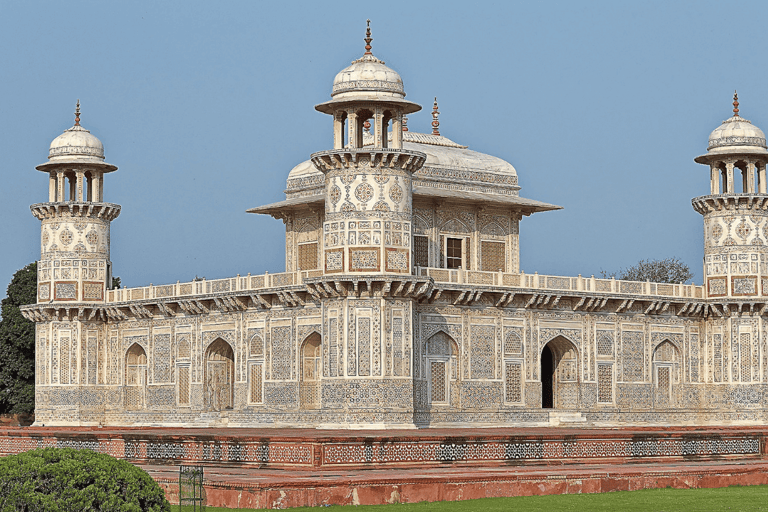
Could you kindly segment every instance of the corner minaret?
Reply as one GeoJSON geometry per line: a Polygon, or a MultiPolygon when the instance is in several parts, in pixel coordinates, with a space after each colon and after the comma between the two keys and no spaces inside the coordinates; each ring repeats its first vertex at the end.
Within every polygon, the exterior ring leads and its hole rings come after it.
{"type": "Polygon", "coordinates": [[[765,135],[761,130],[739,115],[738,95],[734,94],[733,115],[711,133],[706,154],[695,158],[696,162],[710,166],[710,195],[693,198],[693,208],[704,216],[704,274],[707,293],[710,298],[723,297],[734,300],[753,300],[759,296],[768,294],[768,204],[766,176],[766,165],[768,158],[765,135]],[[733,173],[737,170],[741,171],[740,187],[736,185],[733,173]]]}
{"type": "Polygon", "coordinates": [[[412,174],[422,167],[426,159],[426,154],[403,149],[403,116],[421,110],[419,105],[406,100],[401,77],[372,54],[370,24],[368,19],[365,54],[336,75],[330,101],[315,106],[318,111],[334,116],[334,149],[313,154],[312,163],[325,174],[325,217],[323,227],[322,269],[325,274],[410,274],[412,266],[411,240],[412,202],[412,174]],[[364,146],[363,139],[366,123],[373,127],[373,146],[364,146]]]}
{"type": "Polygon", "coordinates": [[[41,258],[38,264],[38,303],[103,302],[107,288],[111,288],[110,223],[121,213],[119,205],[104,202],[104,175],[117,170],[116,166],[104,162],[104,145],[93,135],[80,125],[80,104],[78,99],[74,125],[51,143],[47,162],[37,166],[36,169],[49,174],[49,202],[31,205],[33,216],[41,220],[41,258]]]}

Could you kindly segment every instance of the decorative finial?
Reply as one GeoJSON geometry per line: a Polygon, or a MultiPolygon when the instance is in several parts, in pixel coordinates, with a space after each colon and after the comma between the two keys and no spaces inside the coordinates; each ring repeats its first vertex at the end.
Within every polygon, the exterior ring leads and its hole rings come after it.
{"type": "Polygon", "coordinates": [[[735,90],[734,95],[734,99],[733,103],[734,109],[733,108],[734,117],[739,117],[739,109],[738,107],[739,105],[737,92],[735,90]]]}
{"type": "Polygon", "coordinates": [[[80,126],[80,103],[78,98],[77,102],[75,116],[75,122],[74,126],[80,126]]]}
{"type": "Polygon", "coordinates": [[[366,134],[370,134],[370,129],[371,125],[370,121],[366,119],[363,125],[364,129],[366,134]]]}
{"type": "Polygon", "coordinates": [[[365,49],[365,55],[372,55],[371,51],[372,47],[371,48],[371,43],[373,39],[371,36],[370,23],[370,19],[368,19],[367,22],[367,27],[365,40],[366,44],[365,49]]]}
{"type": "Polygon", "coordinates": [[[433,118],[432,125],[433,129],[432,134],[438,136],[440,135],[439,128],[439,122],[438,118],[439,114],[438,107],[437,98],[435,97],[432,114],[433,118]]]}
{"type": "Polygon", "coordinates": [[[408,128],[407,123],[408,120],[407,115],[403,115],[402,122],[402,131],[404,132],[408,132],[408,128]]]}

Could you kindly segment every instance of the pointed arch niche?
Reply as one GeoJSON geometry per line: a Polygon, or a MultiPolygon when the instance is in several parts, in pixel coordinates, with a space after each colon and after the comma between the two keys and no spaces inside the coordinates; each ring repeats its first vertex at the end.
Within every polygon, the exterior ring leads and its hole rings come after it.
{"type": "Polygon", "coordinates": [[[426,341],[426,356],[425,366],[427,374],[429,406],[446,406],[451,404],[450,387],[451,381],[457,380],[458,373],[457,366],[458,347],[454,339],[442,331],[438,331],[426,341]]]}
{"type": "Polygon", "coordinates": [[[147,381],[147,358],[146,353],[143,347],[136,342],[126,351],[125,370],[125,379],[126,393],[125,398],[126,408],[133,410],[144,408],[146,387],[147,381]]]}
{"type": "Polygon", "coordinates": [[[210,344],[206,351],[204,371],[206,407],[210,410],[217,411],[232,409],[233,405],[234,377],[234,352],[231,346],[223,339],[219,338],[210,344]]]}
{"type": "Polygon", "coordinates": [[[664,408],[671,406],[674,384],[679,381],[679,364],[680,358],[678,349],[670,340],[664,340],[655,347],[652,360],[653,364],[654,396],[655,407],[664,408]]]}
{"type": "Polygon", "coordinates": [[[320,383],[321,361],[321,337],[319,333],[313,332],[303,340],[300,351],[301,359],[300,405],[302,409],[316,409],[320,407],[320,383]]]}
{"type": "Polygon", "coordinates": [[[579,388],[578,369],[578,354],[576,346],[569,340],[562,336],[558,336],[550,341],[543,347],[540,355],[542,394],[542,409],[570,409],[578,407],[579,388]]]}

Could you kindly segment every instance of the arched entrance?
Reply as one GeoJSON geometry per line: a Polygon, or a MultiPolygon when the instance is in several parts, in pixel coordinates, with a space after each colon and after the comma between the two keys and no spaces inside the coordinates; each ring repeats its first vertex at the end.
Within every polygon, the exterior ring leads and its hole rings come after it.
{"type": "Polygon", "coordinates": [[[233,408],[234,359],[234,355],[232,347],[222,339],[217,339],[207,348],[205,361],[206,405],[210,410],[219,411],[233,408]]]}
{"type": "Polygon", "coordinates": [[[554,388],[555,367],[554,362],[554,356],[548,345],[542,350],[541,359],[541,373],[542,395],[542,408],[554,408],[554,396],[553,392],[554,388]]]}
{"type": "Polygon", "coordinates": [[[126,395],[125,400],[127,409],[140,409],[144,407],[144,398],[147,381],[147,358],[145,350],[136,342],[127,350],[126,357],[125,375],[126,395]]]}
{"type": "Polygon", "coordinates": [[[562,336],[558,336],[546,344],[543,348],[540,355],[540,369],[542,392],[542,408],[570,409],[578,407],[579,388],[578,375],[577,351],[573,343],[562,336]]]}
{"type": "Polygon", "coordinates": [[[320,381],[321,367],[320,363],[321,359],[321,336],[317,333],[313,333],[304,340],[301,349],[301,362],[300,403],[302,409],[315,409],[320,407],[320,381]]]}

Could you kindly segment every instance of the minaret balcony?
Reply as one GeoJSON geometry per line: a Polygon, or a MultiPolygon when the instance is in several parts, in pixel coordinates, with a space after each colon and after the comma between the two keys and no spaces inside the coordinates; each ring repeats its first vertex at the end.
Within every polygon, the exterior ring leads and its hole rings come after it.
{"type": "Polygon", "coordinates": [[[117,204],[101,202],[81,202],[70,201],[66,202],[51,202],[34,204],[30,206],[32,213],[37,219],[41,220],[59,217],[66,211],[68,216],[76,217],[94,217],[109,221],[116,219],[119,215],[121,210],[121,206],[117,204]]]}
{"type": "Polygon", "coordinates": [[[336,150],[330,150],[313,153],[310,158],[315,166],[324,173],[347,168],[368,166],[372,169],[377,168],[396,168],[405,170],[412,173],[417,171],[423,166],[427,155],[421,152],[402,149],[386,148],[369,148],[353,149],[347,148],[336,150]]]}

